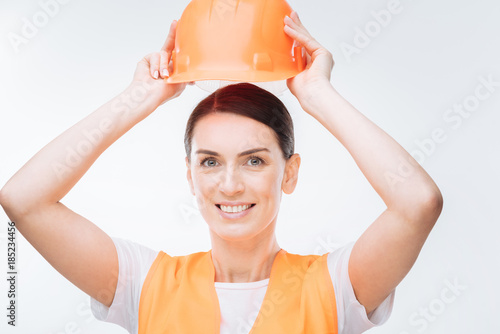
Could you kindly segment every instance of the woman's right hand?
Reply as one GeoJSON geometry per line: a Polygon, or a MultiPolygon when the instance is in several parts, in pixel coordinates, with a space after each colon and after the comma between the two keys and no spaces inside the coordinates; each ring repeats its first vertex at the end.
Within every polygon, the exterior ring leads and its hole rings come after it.
{"type": "MultiPolygon", "coordinates": [[[[159,52],[154,52],[147,55],[138,63],[136,69],[131,86],[137,87],[143,87],[139,89],[146,89],[148,96],[152,100],[156,107],[159,106],[172,99],[179,96],[183,91],[188,83],[168,83],[163,79],[168,78],[169,74],[173,72],[173,64],[171,58],[173,50],[175,46],[175,39],[177,22],[175,19],[171,24],[169,33],[163,46],[159,52]]],[[[195,83],[190,82],[191,85],[195,83]]]]}

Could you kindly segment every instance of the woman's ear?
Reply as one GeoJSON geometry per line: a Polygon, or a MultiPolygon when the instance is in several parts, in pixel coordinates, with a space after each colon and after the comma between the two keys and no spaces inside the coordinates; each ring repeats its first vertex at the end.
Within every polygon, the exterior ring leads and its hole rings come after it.
{"type": "Polygon", "coordinates": [[[188,157],[185,158],[185,159],[187,170],[187,178],[192,195],[196,196],[195,195],[192,178],[191,173],[191,168],[190,163],[188,157]]]}
{"type": "Polygon", "coordinates": [[[282,188],[283,192],[287,194],[291,194],[294,190],[296,186],[298,179],[298,175],[301,159],[299,154],[295,152],[286,163],[284,177],[283,176],[282,188]]]}

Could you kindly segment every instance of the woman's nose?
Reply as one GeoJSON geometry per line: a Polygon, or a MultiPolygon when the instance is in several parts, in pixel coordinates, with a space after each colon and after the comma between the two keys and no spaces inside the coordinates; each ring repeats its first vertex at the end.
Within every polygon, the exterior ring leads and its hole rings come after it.
{"type": "Polygon", "coordinates": [[[236,194],[244,190],[244,184],[240,174],[238,171],[230,170],[232,171],[227,171],[220,177],[222,178],[219,187],[220,191],[224,193],[229,196],[236,194]]]}

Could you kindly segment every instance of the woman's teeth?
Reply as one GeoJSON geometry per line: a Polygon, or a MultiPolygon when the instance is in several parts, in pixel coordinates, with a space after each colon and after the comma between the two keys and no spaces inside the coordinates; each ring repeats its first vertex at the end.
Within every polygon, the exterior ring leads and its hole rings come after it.
{"type": "Polygon", "coordinates": [[[228,206],[220,205],[222,211],[230,213],[235,213],[243,211],[251,207],[251,205],[237,206],[228,206]]]}

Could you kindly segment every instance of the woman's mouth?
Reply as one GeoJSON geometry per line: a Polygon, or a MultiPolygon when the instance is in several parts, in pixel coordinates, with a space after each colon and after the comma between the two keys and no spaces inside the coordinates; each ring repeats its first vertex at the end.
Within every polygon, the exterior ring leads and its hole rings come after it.
{"type": "Polygon", "coordinates": [[[234,206],[228,206],[217,204],[216,205],[217,207],[223,211],[227,213],[236,213],[244,211],[254,206],[255,204],[246,205],[234,206]]]}
{"type": "Polygon", "coordinates": [[[228,219],[240,218],[248,214],[253,208],[256,204],[254,203],[249,205],[232,206],[228,206],[217,204],[216,205],[221,216],[228,219]]]}

